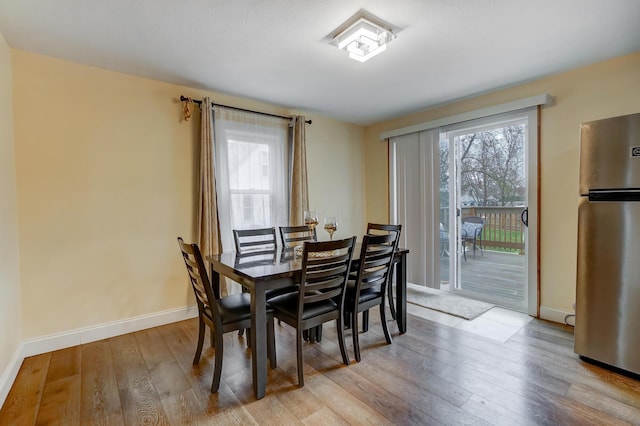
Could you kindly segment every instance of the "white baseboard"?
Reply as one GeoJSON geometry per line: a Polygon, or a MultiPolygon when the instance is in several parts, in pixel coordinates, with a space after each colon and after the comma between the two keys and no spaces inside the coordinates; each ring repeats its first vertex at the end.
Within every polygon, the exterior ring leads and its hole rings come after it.
{"type": "Polygon", "coordinates": [[[12,358],[0,377],[0,407],[2,407],[8,395],[12,385],[16,378],[23,361],[25,357],[23,355],[23,344],[20,344],[16,350],[12,358]]]}
{"type": "Polygon", "coordinates": [[[194,305],[188,307],[178,308],[160,312],[134,317],[93,326],[87,327],[28,340],[24,342],[24,356],[26,357],[92,342],[141,330],[162,325],[197,317],[197,307],[194,305]]]}
{"type": "Polygon", "coordinates": [[[22,343],[16,351],[11,361],[0,377],[0,407],[2,406],[13,384],[24,359],[28,357],[108,338],[117,336],[149,328],[197,317],[197,306],[191,306],[173,309],[111,322],[27,340],[22,343]]]}
{"type": "Polygon", "coordinates": [[[551,321],[563,324],[565,324],[565,316],[575,313],[573,312],[567,312],[553,309],[541,306],[540,309],[540,318],[542,319],[551,321]]]}

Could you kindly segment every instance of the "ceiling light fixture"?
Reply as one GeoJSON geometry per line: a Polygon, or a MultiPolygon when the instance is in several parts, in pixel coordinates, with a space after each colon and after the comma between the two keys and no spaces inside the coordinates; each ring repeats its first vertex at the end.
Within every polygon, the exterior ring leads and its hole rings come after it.
{"type": "Polygon", "coordinates": [[[360,17],[354,23],[334,37],[333,41],[339,49],[349,52],[349,57],[360,62],[364,62],[384,51],[388,42],[394,39],[395,35],[388,29],[368,18],[360,17]]]}

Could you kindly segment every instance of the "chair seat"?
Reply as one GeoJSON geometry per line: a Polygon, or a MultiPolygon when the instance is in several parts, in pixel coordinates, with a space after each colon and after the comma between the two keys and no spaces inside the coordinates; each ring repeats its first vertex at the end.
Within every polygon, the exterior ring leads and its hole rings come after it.
{"type": "Polygon", "coordinates": [[[251,318],[251,314],[250,310],[251,304],[251,298],[249,292],[227,296],[217,300],[219,310],[222,322],[222,324],[225,324],[242,321],[251,318]]]}
{"type": "MultiPolygon", "coordinates": [[[[369,288],[365,289],[361,289],[359,297],[359,302],[361,303],[381,297],[380,290],[379,288],[369,288]]],[[[349,281],[347,284],[347,291],[346,295],[345,308],[349,310],[352,306],[354,301],[356,281],[349,281]]]]}
{"type": "MultiPolygon", "coordinates": [[[[294,292],[278,296],[269,300],[269,304],[275,311],[288,317],[294,320],[297,318],[298,304],[298,292],[294,292]]],[[[311,318],[330,312],[335,311],[338,305],[333,300],[326,300],[319,302],[305,305],[305,307],[302,318],[304,320],[311,318]]]]}

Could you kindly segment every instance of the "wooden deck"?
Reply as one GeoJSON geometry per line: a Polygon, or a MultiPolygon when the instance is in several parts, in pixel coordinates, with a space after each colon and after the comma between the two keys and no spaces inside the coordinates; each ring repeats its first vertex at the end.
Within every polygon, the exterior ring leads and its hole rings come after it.
{"type": "MultiPolygon", "coordinates": [[[[503,307],[519,311],[526,312],[525,297],[526,292],[525,275],[525,256],[516,254],[485,250],[482,255],[478,249],[474,258],[472,251],[467,251],[467,260],[461,259],[461,288],[454,290],[459,294],[476,299],[490,302],[503,307]]],[[[441,286],[449,284],[449,257],[445,255],[440,258],[441,286]]]]}

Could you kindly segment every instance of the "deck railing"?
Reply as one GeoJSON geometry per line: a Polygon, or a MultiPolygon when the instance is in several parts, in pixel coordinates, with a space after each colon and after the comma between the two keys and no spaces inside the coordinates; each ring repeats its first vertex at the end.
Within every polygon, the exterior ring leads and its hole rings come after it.
{"type": "MultiPolygon", "coordinates": [[[[518,252],[522,253],[524,250],[524,226],[521,220],[521,215],[524,207],[463,207],[461,210],[461,217],[478,216],[484,219],[485,223],[482,233],[482,239],[483,247],[507,251],[518,252]]],[[[448,218],[448,207],[441,209],[441,218],[448,218]]]]}

